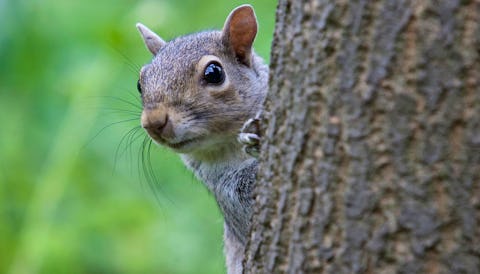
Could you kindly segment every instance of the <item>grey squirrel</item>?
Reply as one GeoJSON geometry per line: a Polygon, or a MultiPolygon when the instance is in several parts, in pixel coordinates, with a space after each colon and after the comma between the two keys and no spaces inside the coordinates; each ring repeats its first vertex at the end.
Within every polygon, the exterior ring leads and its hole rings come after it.
{"type": "Polygon", "coordinates": [[[170,148],[179,154],[185,164],[205,185],[214,196],[224,216],[224,238],[227,269],[229,274],[243,273],[243,255],[249,232],[253,201],[252,190],[255,182],[258,162],[255,156],[259,148],[258,117],[266,96],[268,81],[268,67],[259,56],[251,48],[257,32],[257,22],[253,8],[249,5],[242,5],[233,10],[227,18],[222,31],[205,31],[184,36],[165,42],[156,34],[140,23],[136,25],[149,51],[154,55],[152,62],[142,67],[137,86],[142,98],[143,110],[141,118],[142,126],[156,143],[170,148]]]}

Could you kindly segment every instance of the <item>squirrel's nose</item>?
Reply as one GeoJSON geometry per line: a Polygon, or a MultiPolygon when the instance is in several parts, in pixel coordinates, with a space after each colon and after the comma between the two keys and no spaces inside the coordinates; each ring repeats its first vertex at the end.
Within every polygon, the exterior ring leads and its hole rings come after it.
{"type": "Polygon", "coordinates": [[[142,126],[153,139],[159,139],[156,137],[160,137],[162,139],[170,139],[174,137],[173,127],[168,115],[167,111],[162,107],[158,107],[154,109],[146,109],[142,112],[141,121],[142,126]]]}

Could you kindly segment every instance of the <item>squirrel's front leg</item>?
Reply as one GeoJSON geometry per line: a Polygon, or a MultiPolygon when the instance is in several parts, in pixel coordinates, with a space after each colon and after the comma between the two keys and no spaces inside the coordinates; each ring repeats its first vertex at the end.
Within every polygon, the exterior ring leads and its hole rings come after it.
{"type": "MultiPolygon", "coordinates": [[[[253,197],[252,196],[252,189],[255,179],[257,160],[252,162],[236,172],[234,176],[236,179],[235,191],[231,192],[228,195],[222,194],[234,200],[226,203],[220,199],[220,204],[225,214],[224,237],[224,247],[226,259],[227,274],[239,274],[243,273],[243,261],[245,249],[245,244],[247,236],[245,233],[249,231],[250,221],[251,209],[253,197]],[[230,202],[234,207],[227,206],[230,202]],[[237,220],[242,220],[239,224],[237,220]],[[236,212],[232,212],[233,208],[236,212]],[[245,215],[245,210],[248,212],[245,215]]],[[[255,117],[248,120],[243,126],[238,136],[238,140],[243,146],[243,150],[248,154],[258,159],[260,147],[260,111],[255,117]]],[[[228,189],[233,189],[230,187],[221,187],[223,193],[228,189]]]]}

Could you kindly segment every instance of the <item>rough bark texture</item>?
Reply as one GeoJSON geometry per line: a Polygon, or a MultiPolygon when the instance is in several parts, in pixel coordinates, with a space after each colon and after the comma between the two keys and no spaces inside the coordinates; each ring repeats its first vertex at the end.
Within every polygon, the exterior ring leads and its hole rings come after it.
{"type": "Polygon", "coordinates": [[[252,232],[245,259],[246,273],[480,273],[480,2],[451,0],[435,1],[380,0],[376,1],[349,1],[345,0],[313,1],[279,0],[277,22],[272,52],[270,87],[265,116],[265,131],[252,232]]]}

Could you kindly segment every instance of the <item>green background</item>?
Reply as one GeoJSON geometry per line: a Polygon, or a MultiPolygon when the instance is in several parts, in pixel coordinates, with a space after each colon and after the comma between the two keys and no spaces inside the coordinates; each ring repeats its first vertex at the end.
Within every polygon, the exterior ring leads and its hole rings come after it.
{"type": "MultiPolygon", "coordinates": [[[[135,22],[142,22],[167,40],[179,35],[206,29],[221,28],[230,10],[245,2],[237,1],[148,1],[110,0],[106,1],[0,0],[0,273],[225,273],[222,240],[223,220],[212,197],[181,163],[176,155],[166,149],[152,146],[149,160],[141,156],[145,133],[139,127],[140,106],[136,85],[139,68],[151,58],[135,28],[135,22]],[[150,183],[144,170],[151,162],[157,180],[150,183]]],[[[255,8],[260,24],[255,49],[267,60],[273,31],[276,1],[250,1],[255,8]]]]}

